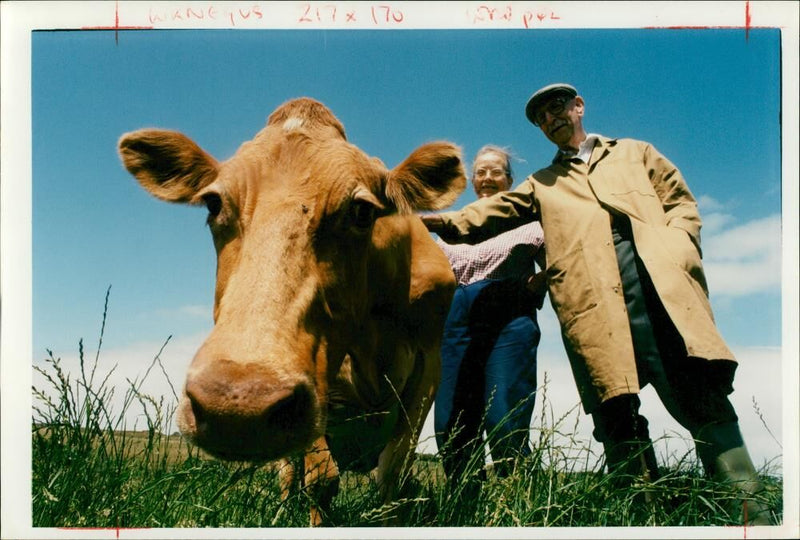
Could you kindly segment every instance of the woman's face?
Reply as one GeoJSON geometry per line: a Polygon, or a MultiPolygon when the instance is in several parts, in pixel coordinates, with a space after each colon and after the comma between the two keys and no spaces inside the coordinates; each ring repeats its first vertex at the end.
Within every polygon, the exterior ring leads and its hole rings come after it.
{"type": "Polygon", "coordinates": [[[490,151],[479,156],[474,163],[472,180],[475,191],[479,198],[489,197],[499,192],[509,190],[511,182],[506,173],[506,162],[503,156],[495,152],[490,151]]]}

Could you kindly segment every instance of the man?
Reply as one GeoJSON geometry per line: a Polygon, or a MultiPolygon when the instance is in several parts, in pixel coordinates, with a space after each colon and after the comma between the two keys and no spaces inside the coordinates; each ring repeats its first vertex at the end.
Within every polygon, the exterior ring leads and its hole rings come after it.
{"type": "Polygon", "coordinates": [[[558,83],[537,90],[526,104],[526,115],[559,149],[551,164],[530,176],[515,190],[476,201],[460,211],[422,217],[429,229],[447,241],[476,242],[529,221],[540,220],[548,243],[546,277],[553,307],[561,325],[562,336],[585,412],[592,414],[595,438],[603,444],[608,471],[656,477],[657,466],[646,419],[639,413],[639,388],[651,383],[670,414],[692,434],[707,475],[736,483],[743,493],[744,515],[750,524],[769,524],[768,510],[752,496],[763,489],[742,439],[735,410],[728,399],[737,362],[715,327],[701,260],[700,221],[696,202],[678,169],[648,143],[629,139],[611,139],[584,131],[585,102],[572,85],[558,83]]]}

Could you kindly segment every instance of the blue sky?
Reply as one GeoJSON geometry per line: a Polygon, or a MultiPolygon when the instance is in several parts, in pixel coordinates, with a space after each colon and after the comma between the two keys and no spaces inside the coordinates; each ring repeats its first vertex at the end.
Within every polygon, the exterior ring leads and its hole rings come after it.
{"type": "MultiPolygon", "coordinates": [[[[708,253],[722,264],[757,264],[756,258],[773,255],[766,246],[777,241],[744,226],[780,216],[780,45],[778,29],[744,32],[737,30],[581,30],[529,33],[518,31],[167,31],[122,32],[117,43],[112,32],[37,32],[32,36],[33,160],[33,276],[34,352],[72,346],[77,338],[96,334],[105,287],[113,286],[109,334],[122,346],[153,336],[199,330],[209,323],[210,309],[202,316],[176,317],[178,310],[211,305],[214,259],[202,209],[166,205],[149,197],[121,167],[114,145],[122,132],[154,125],[183,131],[218,158],[225,159],[262,127],[268,114],[286,99],[307,94],[326,103],[343,122],[351,140],[392,167],[425,140],[444,138],[462,145],[468,161],[480,146],[489,142],[510,147],[520,161],[514,164],[518,180],[549,161],[554,147],[523,117],[524,102],[536,88],[553,81],[570,81],[587,100],[586,128],[610,136],[639,138],[653,143],[681,169],[705,209],[704,241],[732,229],[757,236],[758,253],[738,251],[741,235],[725,253],[708,253]]],[[[739,274],[730,281],[750,282],[741,289],[709,279],[721,328],[733,345],[781,346],[779,275],[739,274]],[[757,305],[759,317],[744,316],[757,305]]],[[[454,206],[459,207],[476,198],[469,189],[454,206]]]]}
{"type": "MultiPolygon", "coordinates": [[[[786,362],[797,362],[796,350],[787,350],[781,332],[787,292],[780,287],[786,242],[797,244],[796,238],[782,238],[781,227],[796,230],[797,213],[783,215],[782,183],[781,88],[789,79],[794,89],[797,74],[782,74],[781,31],[773,25],[748,29],[668,29],[430,30],[256,30],[37,31],[30,34],[31,158],[31,357],[18,360],[41,363],[48,348],[74,366],[79,338],[96,349],[106,289],[112,286],[101,360],[121,380],[142,374],[169,335],[173,338],[161,357],[175,385],[179,386],[191,356],[211,327],[215,256],[203,209],[155,201],[122,167],[115,148],[121,134],[146,126],[181,130],[218,159],[225,159],[263,127],[270,112],[287,99],[309,95],[327,104],[342,122],[351,141],[392,168],[423,142],[444,138],[462,146],[467,164],[482,144],[509,146],[515,156],[516,183],[551,160],[555,148],[524,116],[524,104],[534,90],[552,82],[570,82],[586,100],[585,125],[588,131],[649,141],[679,167],[701,205],[705,264],[717,323],[741,362],[734,398],[752,454],[759,465],[782,455],[786,390],[786,362]],[[753,409],[754,401],[768,422],[769,434],[753,409]]],[[[556,418],[579,402],[549,303],[541,313],[540,383],[547,377],[549,388],[537,402],[537,413],[550,405],[556,418]]],[[[681,433],[651,394],[643,399],[656,433],[681,433]]],[[[452,207],[457,208],[476,199],[469,188],[452,207]]],[[[584,435],[592,431],[587,418],[579,415],[584,435]]],[[[163,383],[156,383],[153,392],[169,391],[163,383]]]]}

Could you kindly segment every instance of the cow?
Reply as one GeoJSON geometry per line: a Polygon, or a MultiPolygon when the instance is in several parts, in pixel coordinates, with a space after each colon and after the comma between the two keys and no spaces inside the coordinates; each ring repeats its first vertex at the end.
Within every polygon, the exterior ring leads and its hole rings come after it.
{"type": "MultiPolygon", "coordinates": [[[[433,400],[439,377],[441,332],[456,284],[448,261],[415,213],[450,206],[467,185],[459,147],[445,140],[423,144],[392,170],[347,141],[343,125],[324,104],[307,97],[287,101],[268,116],[267,125],[225,162],[219,162],[181,132],[145,128],[122,135],[117,146],[123,164],[147,192],[164,201],[206,206],[217,259],[212,329],[190,362],[177,412],[178,427],[191,442],[220,459],[270,462],[301,453],[306,487],[312,495],[311,526],[320,525],[338,488],[339,466],[375,467],[379,493],[387,503],[398,496],[398,480],[408,473],[421,428],[433,400]]],[[[280,475],[284,490],[295,472],[288,464],[280,475]]]]}

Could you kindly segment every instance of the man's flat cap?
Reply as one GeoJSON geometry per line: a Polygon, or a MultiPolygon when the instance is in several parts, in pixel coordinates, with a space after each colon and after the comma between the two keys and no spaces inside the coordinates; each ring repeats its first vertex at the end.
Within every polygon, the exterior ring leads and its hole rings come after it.
{"type": "Polygon", "coordinates": [[[529,121],[535,124],[534,116],[538,108],[549,99],[558,95],[565,95],[574,98],[578,93],[574,86],[564,83],[555,83],[544,87],[536,91],[530,98],[527,103],[525,110],[525,114],[529,121]]]}

